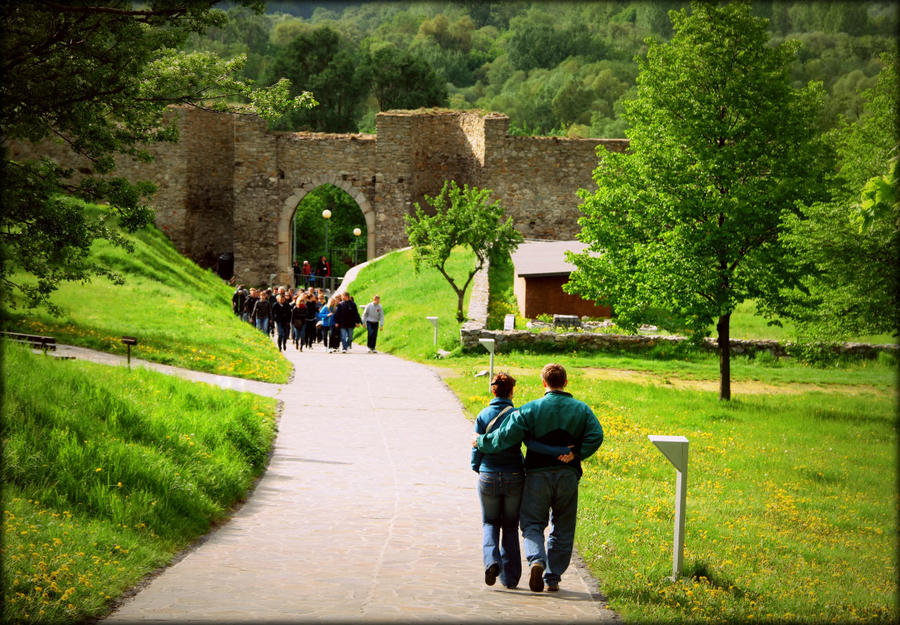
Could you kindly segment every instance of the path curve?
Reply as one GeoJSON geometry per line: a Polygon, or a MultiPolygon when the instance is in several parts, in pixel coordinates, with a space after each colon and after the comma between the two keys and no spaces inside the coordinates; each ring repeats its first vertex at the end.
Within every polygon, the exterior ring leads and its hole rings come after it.
{"type": "MultiPolygon", "coordinates": [[[[559,593],[531,593],[524,575],[518,590],[484,586],[480,554],[481,526],[474,474],[467,465],[473,427],[455,396],[430,368],[385,354],[368,354],[358,345],[347,354],[325,354],[320,346],[301,353],[292,348],[285,354],[296,366],[294,381],[284,385],[256,383],[142,362],[136,363],[202,381],[278,397],[284,404],[271,463],[247,502],[231,518],[170,567],[152,579],[105,620],[111,623],[160,622],[385,622],[408,621],[584,623],[619,619],[603,603],[594,580],[583,566],[575,563],[563,576],[559,593]]],[[[77,349],[67,354],[91,360],[90,350],[77,349]]],[[[102,360],[110,363],[118,357],[104,354],[102,360]]]]}

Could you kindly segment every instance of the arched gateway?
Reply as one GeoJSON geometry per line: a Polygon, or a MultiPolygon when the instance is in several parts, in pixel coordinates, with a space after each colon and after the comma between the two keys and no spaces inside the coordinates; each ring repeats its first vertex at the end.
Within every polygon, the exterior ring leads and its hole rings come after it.
{"type": "MultiPolygon", "coordinates": [[[[596,147],[601,144],[614,151],[625,151],[626,139],[581,139],[509,136],[509,117],[477,111],[389,111],[376,115],[376,135],[270,132],[261,118],[181,107],[172,111],[181,133],[179,143],[152,145],[155,161],[149,165],[120,158],[116,174],[155,181],[159,189],[152,200],[157,222],[183,254],[210,268],[221,253],[234,252],[235,279],[249,285],[267,284],[274,274],[277,284],[291,281],[291,216],[305,194],[327,182],[344,190],[357,202],[367,221],[367,259],[407,245],[403,219],[425,195],[437,195],[446,179],[490,189],[526,239],[572,239],[578,230],[578,188],[593,188],[592,173],[597,164],[596,147]]],[[[12,159],[46,154],[74,168],[85,165],[72,159],[60,144],[43,143],[39,145],[19,144],[12,147],[12,159]]]]}

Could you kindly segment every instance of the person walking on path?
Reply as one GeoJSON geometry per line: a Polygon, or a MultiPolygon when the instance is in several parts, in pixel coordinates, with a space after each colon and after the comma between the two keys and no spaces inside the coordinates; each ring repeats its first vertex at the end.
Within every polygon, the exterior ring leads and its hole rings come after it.
{"type": "Polygon", "coordinates": [[[561,577],[569,565],[574,544],[579,480],[582,474],[581,461],[594,453],[603,442],[603,430],[592,409],[564,390],[568,383],[566,371],[562,365],[551,363],[544,366],[541,373],[545,393],[543,397],[524,404],[507,419],[500,428],[477,437],[473,444],[481,452],[494,453],[530,438],[546,444],[572,447],[573,459],[567,463],[557,457],[528,449],[525,460],[526,477],[524,484],[520,517],[525,554],[530,566],[529,586],[533,592],[542,592],[546,583],[548,591],[558,591],[561,577]],[[544,534],[549,521],[552,527],[545,546],[544,534]]]}
{"type": "MultiPolygon", "coordinates": [[[[474,448],[471,454],[471,468],[479,474],[478,490],[482,513],[484,578],[487,585],[493,585],[499,575],[502,584],[511,589],[517,587],[521,574],[521,558],[519,546],[519,514],[525,473],[522,454],[518,445],[513,446],[488,455],[474,448]]],[[[476,434],[482,434],[499,429],[514,408],[512,400],[516,380],[506,372],[500,372],[493,377],[490,386],[494,398],[476,417],[476,434]]],[[[525,443],[528,448],[558,457],[572,459],[569,447],[549,446],[526,438],[525,443]]]]}
{"type": "Polygon", "coordinates": [[[271,303],[268,298],[268,292],[263,290],[260,294],[260,299],[255,303],[252,316],[255,321],[256,327],[265,334],[269,335],[269,326],[271,314],[271,303]]]}
{"type": "Polygon", "coordinates": [[[383,330],[384,326],[384,313],[380,303],[380,295],[374,295],[372,301],[365,306],[362,317],[362,321],[366,324],[367,332],[367,345],[369,353],[375,353],[376,342],[379,329],[383,330]]]}
{"type": "Polygon", "coordinates": [[[286,301],[284,295],[280,291],[277,296],[276,301],[272,306],[272,316],[276,325],[277,331],[277,343],[279,350],[283,351],[287,349],[287,344],[290,332],[292,311],[290,304],[286,301]]]}
{"type": "Polygon", "coordinates": [[[348,292],[344,292],[342,295],[343,300],[338,304],[335,314],[335,326],[340,329],[341,345],[341,352],[346,354],[352,342],[354,328],[361,324],[361,319],[359,315],[357,307],[348,292]]]}

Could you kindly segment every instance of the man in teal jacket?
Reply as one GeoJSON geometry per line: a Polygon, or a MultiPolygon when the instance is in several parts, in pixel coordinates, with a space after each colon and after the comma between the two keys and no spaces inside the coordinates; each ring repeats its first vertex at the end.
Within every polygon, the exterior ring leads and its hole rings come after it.
{"type": "Polygon", "coordinates": [[[541,592],[546,582],[548,591],[558,591],[561,576],[570,563],[576,526],[578,483],[582,473],[581,460],[590,456],[599,448],[603,440],[603,430],[592,410],[565,390],[567,379],[566,370],[559,364],[549,363],[542,370],[543,397],[525,404],[507,418],[501,427],[487,434],[478,436],[475,443],[480,452],[494,453],[529,438],[546,444],[568,447],[573,451],[567,461],[527,449],[525,461],[526,475],[520,513],[520,520],[525,554],[530,566],[529,585],[532,591],[541,592]],[[545,548],[544,533],[549,521],[552,526],[545,548]]]}

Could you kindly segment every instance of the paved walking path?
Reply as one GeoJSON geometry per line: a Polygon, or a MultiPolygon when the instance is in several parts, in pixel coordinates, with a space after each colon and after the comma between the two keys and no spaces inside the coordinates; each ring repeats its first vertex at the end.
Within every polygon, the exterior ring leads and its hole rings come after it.
{"type": "Polygon", "coordinates": [[[597,596],[597,584],[583,567],[573,565],[563,576],[559,593],[531,593],[524,573],[518,590],[485,586],[480,558],[481,523],[473,473],[467,465],[473,428],[455,397],[431,369],[384,354],[368,354],[358,345],[347,354],[324,354],[321,347],[299,353],[291,346],[286,355],[297,367],[294,381],[281,387],[191,372],[190,378],[272,395],[285,402],[271,464],[247,502],[228,521],[124,603],[107,620],[111,622],[308,622],[312,621],[588,622],[616,619],[597,596]]]}

